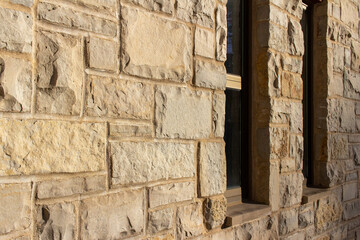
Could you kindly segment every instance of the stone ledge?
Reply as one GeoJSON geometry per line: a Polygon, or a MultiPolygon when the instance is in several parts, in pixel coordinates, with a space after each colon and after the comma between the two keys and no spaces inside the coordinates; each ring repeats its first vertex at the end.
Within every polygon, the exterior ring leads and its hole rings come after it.
{"type": "Polygon", "coordinates": [[[228,227],[241,224],[258,218],[267,215],[271,214],[271,210],[270,206],[262,204],[248,203],[244,203],[237,205],[229,207],[228,206],[227,212],[227,216],[225,220],[224,227],[228,227]]]}
{"type": "Polygon", "coordinates": [[[304,187],[303,192],[302,200],[302,204],[307,204],[305,203],[313,202],[322,198],[326,196],[330,195],[331,191],[329,189],[313,188],[304,187]]]}

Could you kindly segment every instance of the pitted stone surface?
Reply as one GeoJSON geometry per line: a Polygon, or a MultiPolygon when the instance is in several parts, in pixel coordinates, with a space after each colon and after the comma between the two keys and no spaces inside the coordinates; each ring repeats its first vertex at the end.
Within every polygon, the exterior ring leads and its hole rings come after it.
{"type": "Polygon", "coordinates": [[[156,89],[155,97],[156,107],[155,111],[156,127],[156,136],[162,138],[184,138],[188,139],[205,138],[210,137],[212,120],[211,114],[212,102],[210,93],[203,91],[192,91],[186,88],[162,86],[156,89]]]}
{"type": "Polygon", "coordinates": [[[12,51],[19,52],[31,53],[32,47],[32,30],[33,20],[31,14],[9,9],[4,8],[0,8],[0,17],[1,21],[0,22],[0,49],[4,49],[12,51]]]}
{"type": "Polygon", "coordinates": [[[203,218],[202,209],[202,205],[198,202],[192,203],[194,204],[179,207],[177,211],[176,220],[176,229],[177,239],[181,239],[179,240],[185,239],[190,237],[194,237],[199,235],[204,231],[203,218]]]}
{"type": "Polygon", "coordinates": [[[216,11],[216,47],[217,45],[216,52],[216,59],[219,61],[225,61],[227,56],[227,28],[226,7],[219,5],[216,11]]]}
{"type": "Polygon", "coordinates": [[[194,23],[207,27],[212,28],[214,24],[214,18],[213,14],[215,7],[215,1],[213,0],[195,0],[191,1],[183,0],[178,0],[176,4],[177,16],[179,18],[188,22],[194,23]]]}
{"type": "Polygon", "coordinates": [[[302,173],[292,173],[294,174],[289,174],[281,176],[280,179],[280,206],[283,207],[288,207],[301,202],[302,195],[302,191],[298,189],[302,189],[303,181],[303,177],[302,173]]]}
{"type": "Polygon", "coordinates": [[[125,184],[142,183],[159,180],[193,177],[195,175],[194,148],[194,144],[163,142],[113,142],[111,146],[112,172],[112,181],[116,184],[125,184]]]}
{"type": "Polygon", "coordinates": [[[173,13],[174,7],[173,1],[167,0],[128,0],[128,1],[141,6],[149,10],[160,12],[163,12],[169,14],[173,13]]]}
{"type": "Polygon", "coordinates": [[[82,226],[81,227],[81,239],[95,240],[100,239],[120,239],[140,234],[144,229],[144,193],[141,189],[136,191],[126,191],[114,194],[110,194],[105,196],[91,198],[81,201],[80,206],[80,213],[82,226]]]}
{"type": "Polygon", "coordinates": [[[152,86],[147,84],[116,79],[93,76],[89,78],[89,83],[87,87],[87,91],[86,114],[90,116],[121,118],[144,119],[150,119],[153,113],[153,90],[152,86]]]}
{"type": "Polygon", "coordinates": [[[195,74],[195,85],[200,87],[204,87],[214,89],[218,89],[225,90],[226,86],[226,70],[224,66],[224,65],[213,64],[213,63],[201,61],[199,60],[200,61],[196,61],[195,74]]]}
{"type": "Polygon", "coordinates": [[[213,197],[205,199],[204,204],[203,210],[206,228],[210,230],[213,229],[220,227],[223,225],[226,215],[227,205],[227,201],[225,197],[223,196],[219,196],[221,197],[213,197]]]}
{"type": "Polygon", "coordinates": [[[0,119],[0,132],[2,133],[0,139],[0,145],[5,147],[0,148],[0,175],[36,174],[45,173],[76,172],[99,171],[104,169],[105,161],[105,146],[104,142],[105,134],[105,128],[104,124],[88,123],[79,123],[60,121],[30,120],[16,120],[0,119]]]}
{"type": "Polygon", "coordinates": [[[82,6],[85,6],[91,9],[98,11],[106,11],[106,13],[110,13],[111,15],[115,15],[116,12],[117,14],[117,1],[115,0],[67,0],[75,3],[76,3],[82,6]]]}
{"type": "Polygon", "coordinates": [[[148,231],[152,234],[154,234],[158,232],[171,229],[173,224],[173,217],[174,213],[172,208],[169,208],[165,209],[149,213],[148,231]]]}
{"type": "Polygon", "coordinates": [[[127,7],[123,7],[121,13],[122,21],[122,37],[123,41],[122,46],[122,67],[125,72],[132,75],[148,78],[185,82],[191,79],[191,57],[192,51],[191,34],[190,30],[186,25],[160,18],[140,10],[127,7]]]}

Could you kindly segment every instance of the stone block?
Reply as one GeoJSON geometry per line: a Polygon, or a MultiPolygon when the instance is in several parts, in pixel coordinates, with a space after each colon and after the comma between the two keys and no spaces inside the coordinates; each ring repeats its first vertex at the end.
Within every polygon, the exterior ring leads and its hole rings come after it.
{"type": "Polygon", "coordinates": [[[149,124],[150,125],[124,124],[110,124],[110,136],[119,137],[152,137],[153,135],[153,126],[149,124]]]}
{"type": "MultiPolygon", "coordinates": [[[[288,25],[288,45],[289,43],[288,52],[292,55],[303,56],[305,50],[303,33],[300,22],[291,18],[289,18],[288,25]]],[[[296,1],[299,2],[301,1],[296,1]]]]}
{"type": "Polygon", "coordinates": [[[343,135],[330,135],[330,146],[329,146],[331,153],[331,158],[335,160],[348,159],[349,157],[348,137],[349,136],[343,135]]]}
{"type": "Polygon", "coordinates": [[[213,0],[196,0],[192,1],[182,0],[178,0],[176,4],[177,16],[178,18],[188,22],[195,23],[205,27],[212,28],[213,28],[214,24],[214,15],[213,15],[215,7],[215,1],[213,0]]]}
{"type": "Polygon", "coordinates": [[[142,183],[154,181],[191,177],[195,176],[194,144],[183,143],[161,142],[111,142],[112,180],[113,184],[127,184],[142,183]]]}
{"type": "Polygon", "coordinates": [[[137,5],[139,5],[146,9],[153,11],[166,13],[168,14],[172,14],[174,10],[174,4],[172,1],[166,0],[128,0],[131,2],[137,5]]]}
{"type": "Polygon", "coordinates": [[[44,113],[48,113],[72,115],[78,115],[80,112],[80,108],[82,96],[82,86],[84,74],[83,63],[83,54],[81,46],[81,42],[79,38],[70,35],[58,33],[52,33],[43,31],[37,33],[37,39],[38,37],[36,56],[38,64],[37,83],[38,90],[37,97],[37,112],[44,113]]]}
{"type": "Polygon", "coordinates": [[[333,70],[338,72],[342,72],[344,70],[345,60],[345,50],[343,46],[337,44],[333,44],[333,70]]]}
{"type": "Polygon", "coordinates": [[[289,233],[293,232],[298,229],[298,213],[297,209],[290,209],[292,210],[287,210],[283,211],[280,213],[279,222],[279,231],[280,235],[285,235],[289,233]]]}
{"type": "Polygon", "coordinates": [[[210,230],[213,229],[221,227],[223,224],[226,216],[227,206],[227,201],[225,197],[221,196],[219,197],[214,197],[205,199],[204,204],[203,210],[204,212],[204,217],[206,228],[210,230]]]}
{"type": "Polygon", "coordinates": [[[291,135],[290,138],[290,149],[289,156],[293,158],[295,158],[295,170],[301,170],[303,167],[304,148],[304,140],[302,136],[296,135],[291,135]]]}
{"type": "Polygon", "coordinates": [[[360,43],[356,41],[352,41],[351,48],[351,69],[355,71],[360,72],[360,43]]]}
{"type": "Polygon", "coordinates": [[[336,225],[341,218],[342,216],[342,212],[343,210],[340,201],[335,197],[328,197],[326,198],[320,199],[315,210],[315,227],[317,232],[320,232],[328,229],[331,227],[336,225]]]}
{"type": "Polygon", "coordinates": [[[234,235],[235,235],[234,231],[230,230],[226,231],[227,230],[222,230],[222,231],[212,234],[209,236],[209,240],[219,240],[230,239],[234,239],[234,235]]]}
{"type": "Polygon", "coordinates": [[[214,93],[213,98],[213,129],[213,133],[215,137],[222,137],[224,136],[225,128],[225,113],[226,101],[226,97],[224,94],[214,93]]]}
{"type": "Polygon", "coordinates": [[[357,26],[358,15],[358,11],[356,6],[352,1],[348,0],[342,0],[340,4],[341,8],[341,20],[347,25],[351,28],[355,28],[355,26],[357,26]]]}
{"type": "Polygon", "coordinates": [[[195,84],[196,86],[208,88],[215,89],[225,90],[226,86],[226,70],[223,64],[219,65],[214,63],[201,61],[199,60],[200,61],[196,61],[195,72],[195,84]]]}
{"type": "Polygon", "coordinates": [[[315,218],[315,213],[312,209],[307,211],[299,213],[298,220],[298,224],[300,229],[306,228],[314,224],[315,218]]]}
{"type": "Polygon", "coordinates": [[[234,229],[235,231],[235,240],[250,239],[278,239],[279,237],[278,226],[278,217],[276,216],[270,217],[272,216],[266,216],[254,221],[246,223],[234,229]]]}
{"type": "Polygon", "coordinates": [[[298,204],[301,202],[302,195],[303,177],[302,173],[294,173],[296,174],[292,174],[282,175],[280,178],[280,206],[283,207],[289,207],[293,205],[298,204]]]}
{"type": "Polygon", "coordinates": [[[358,197],[358,183],[356,182],[352,182],[354,183],[348,183],[343,186],[343,201],[346,201],[354,199],[358,197]]]}
{"type": "MultiPolygon", "coordinates": [[[[284,1],[285,6],[284,6],[287,11],[291,14],[299,18],[300,20],[302,17],[303,11],[302,2],[298,0],[287,0],[289,1],[284,1]]],[[[274,1],[278,1],[280,0],[276,0],[274,1]]],[[[280,5],[281,7],[281,4],[280,5]]]]}
{"type": "Polygon", "coordinates": [[[149,234],[154,234],[158,232],[171,229],[173,224],[173,217],[174,213],[172,208],[169,208],[165,209],[149,213],[148,230],[149,234]]]}
{"type": "Polygon", "coordinates": [[[75,10],[62,6],[44,2],[40,2],[37,7],[38,19],[41,21],[49,22],[55,24],[70,28],[74,28],[78,29],[97,33],[114,37],[117,35],[117,26],[116,22],[115,22],[97,17],[84,12],[75,11],[75,10]]]}
{"type": "Polygon", "coordinates": [[[273,6],[274,5],[270,5],[270,10],[269,17],[270,21],[283,27],[286,28],[288,27],[288,17],[286,13],[282,11],[278,8],[273,6]]]}
{"type": "Polygon", "coordinates": [[[6,56],[0,56],[0,111],[11,112],[29,112],[30,110],[32,89],[32,68],[31,63],[25,60],[15,58],[6,56]]]}
{"type": "Polygon", "coordinates": [[[353,101],[345,100],[332,99],[328,100],[328,111],[332,113],[327,116],[327,119],[329,131],[338,132],[355,132],[356,127],[355,124],[355,105],[353,101]]]}
{"type": "Polygon", "coordinates": [[[81,227],[81,239],[95,240],[98,239],[120,239],[141,234],[144,230],[144,194],[143,190],[138,190],[136,191],[125,191],[98,197],[89,198],[81,201],[80,205],[81,227]]]}
{"type": "Polygon", "coordinates": [[[88,177],[82,177],[66,179],[56,180],[51,180],[39,182],[37,186],[37,198],[41,199],[48,198],[55,198],[69,196],[76,194],[80,194],[88,192],[100,191],[105,190],[106,176],[92,176],[88,177]]]}
{"type": "Polygon", "coordinates": [[[100,11],[104,12],[109,13],[114,16],[117,12],[117,1],[115,0],[70,0],[70,1],[79,5],[84,6],[93,10],[100,11]]]}
{"type": "Polygon", "coordinates": [[[133,75],[147,78],[176,81],[177,82],[185,82],[191,79],[191,69],[192,41],[191,32],[189,28],[184,24],[167,20],[141,10],[131,8],[123,6],[121,11],[122,43],[122,57],[121,55],[122,70],[126,73],[133,75]]]}
{"type": "Polygon", "coordinates": [[[197,27],[195,31],[195,54],[201,56],[209,58],[214,58],[215,48],[215,42],[214,44],[215,39],[214,34],[212,31],[206,30],[202,28],[197,27]]]}
{"type": "Polygon", "coordinates": [[[219,4],[216,10],[216,59],[219,61],[226,61],[227,53],[227,20],[226,7],[219,4]]]}
{"type": "MultiPolygon", "coordinates": [[[[299,49],[297,48],[301,46],[299,42],[301,40],[298,40],[295,32],[296,30],[292,25],[288,25],[292,31],[292,35],[288,35],[288,32],[284,29],[276,25],[270,23],[269,25],[265,25],[269,30],[266,31],[270,31],[269,37],[266,41],[266,35],[264,36],[265,40],[267,43],[266,45],[274,50],[281,52],[286,52],[288,43],[289,45],[290,43],[292,47],[290,53],[294,54],[298,54],[299,49]]],[[[260,31],[259,28],[258,31],[260,31]]]]}
{"type": "Polygon", "coordinates": [[[71,239],[75,238],[76,215],[76,211],[74,205],[70,203],[60,203],[58,204],[39,206],[37,212],[37,234],[39,239],[44,240],[65,239],[63,240],[71,239]]]}
{"type": "Polygon", "coordinates": [[[225,151],[225,147],[223,143],[219,142],[200,142],[199,167],[199,175],[200,195],[201,197],[216,195],[224,193],[226,189],[226,168],[225,151]]]}
{"type": "Polygon", "coordinates": [[[11,232],[16,231],[24,230],[29,228],[31,224],[31,186],[30,184],[0,184],[0,235],[4,235],[11,232]]]}
{"type": "Polygon", "coordinates": [[[0,130],[1,134],[0,141],[4,147],[0,149],[0,170],[0,175],[38,174],[51,173],[63,173],[80,172],[99,171],[104,170],[105,164],[105,125],[93,123],[81,123],[61,121],[29,120],[18,120],[0,119],[0,130]]]}
{"type": "Polygon", "coordinates": [[[280,100],[272,99],[270,103],[271,107],[270,114],[270,122],[273,123],[282,123],[284,124],[289,123],[291,107],[290,103],[280,100]]]}
{"type": "Polygon", "coordinates": [[[117,42],[111,41],[94,37],[90,37],[89,44],[88,42],[89,60],[89,65],[91,68],[95,68],[97,69],[115,71],[119,69],[119,61],[118,63],[119,55],[119,47],[117,42]]]}
{"type": "Polygon", "coordinates": [[[328,88],[328,95],[331,96],[343,96],[344,92],[344,78],[342,72],[341,74],[337,73],[334,73],[332,77],[329,77],[328,88]]]}
{"type": "MultiPolygon", "coordinates": [[[[345,181],[346,167],[346,162],[343,160],[339,161],[334,161],[326,163],[324,163],[326,166],[324,170],[326,171],[324,172],[322,172],[321,175],[324,180],[324,182],[328,182],[329,186],[335,186],[344,182],[345,181]]],[[[350,165],[354,165],[352,160],[352,164],[350,165]]]]}
{"type": "Polygon", "coordinates": [[[0,27],[1,31],[0,36],[0,49],[5,49],[11,51],[18,52],[31,53],[32,49],[32,31],[33,19],[31,14],[19,11],[4,8],[0,8],[0,20],[1,18],[0,27]]]}
{"type": "Polygon", "coordinates": [[[211,132],[212,116],[211,117],[212,107],[212,101],[210,92],[200,91],[192,91],[186,88],[165,86],[160,86],[156,88],[155,101],[156,136],[160,138],[182,138],[189,139],[208,138],[211,132]]]}
{"type": "Polygon", "coordinates": [[[194,182],[183,182],[181,183],[174,183],[163,185],[151,187],[149,190],[149,207],[152,208],[157,207],[162,205],[166,205],[171,203],[180,202],[184,201],[191,200],[195,197],[195,186],[194,182]]]}
{"type": "Polygon", "coordinates": [[[347,203],[345,203],[344,210],[344,219],[347,220],[354,218],[360,215],[360,200],[358,199],[347,203]]]}
{"type": "Polygon", "coordinates": [[[284,128],[270,128],[270,144],[271,148],[270,157],[272,159],[280,159],[288,156],[289,154],[289,136],[288,129],[284,128]]]}
{"type": "Polygon", "coordinates": [[[344,58],[345,66],[345,67],[350,68],[351,64],[351,49],[347,48],[345,48],[344,58]]]}
{"type": "Polygon", "coordinates": [[[92,76],[89,80],[87,87],[86,115],[100,117],[120,118],[143,119],[151,119],[153,112],[153,107],[154,97],[153,88],[151,85],[138,82],[92,76]]]}
{"type": "Polygon", "coordinates": [[[286,159],[281,159],[280,162],[280,169],[281,173],[292,172],[296,170],[295,161],[293,158],[284,158],[286,159]]]}
{"type": "Polygon", "coordinates": [[[301,74],[303,69],[303,64],[301,59],[292,57],[287,55],[282,55],[281,58],[281,66],[285,71],[289,71],[294,73],[298,73],[301,74]]]}
{"type": "Polygon", "coordinates": [[[197,236],[203,233],[204,231],[202,208],[202,207],[201,203],[197,202],[196,202],[189,205],[179,207],[177,210],[176,219],[176,233],[177,239],[181,240],[197,236]]]}
{"type": "Polygon", "coordinates": [[[357,172],[352,172],[354,173],[347,173],[345,179],[346,182],[354,181],[358,179],[358,175],[357,172]]]}
{"type": "Polygon", "coordinates": [[[350,156],[351,158],[358,167],[360,164],[360,146],[358,143],[357,145],[353,145],[352,148],[351,156],[350,156]]]}
{"type": "Polygon", "coordinates": [[[10,0],[11,3],[22,5],[28,7],[32,7],[33,5],[33,0],[10,0]]]}

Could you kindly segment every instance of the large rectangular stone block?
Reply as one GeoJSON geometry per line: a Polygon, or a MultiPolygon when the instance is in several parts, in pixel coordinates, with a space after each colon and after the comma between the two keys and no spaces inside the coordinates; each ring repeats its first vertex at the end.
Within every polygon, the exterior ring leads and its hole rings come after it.
{"type": "Polygon", "coordinates": [[[215,49],[214,40],[214,33],[211,31],[207,30],[197,27],[195,31],[195,54],[201,56],[210,58],[214,58],[215,49]]]}
{"type": "Polygon", "coordinates": [[[147,78],[168,80],[180,82],[185,82],[191,79],[191,65],[192,45],[191,30],[184,24],[163,19],[138,9],[135,9],[123,6],[121,13],[122,33],[122,63],[123,71],[129,74],[147,78]]]}
{"type": "Polygon", "coordinates": [[[191,177],[195,176],[194,144],[183,143],[161,142],[113,142],[111,146],[112,172],[112,181],[116,184],[123,184],[142,183],[166,179],[171,179],[191,177]]]}
{"type": "Polygon", "coordinates": [[[86,199],[80,202],[81,228],[81,239],[85,240],[110,239],[121,239],[140,234],[144,228],[144,194],[143,190],[139,190],[135,191],[126,191],[114,194],[86,199]]]}
{"type": "Polygon", "coordinates": [[[88,42],[89,56],[89,64],[91,68],[94,68],[102,70],[106,70],[115,71],[119,69],[119,49],[120,51],[118,44],[114,41],[113,41],[102,39],[95,37],[90,37],[89,44],[88,42]]]}
{"type": "Polygon", "coordinates": [[[223,64],[220,65],[209,62],[200,61],[196,61],[195,74],[195,85],[198,86],[207,88],[218,89],[224,90],[226,87],[226,70],[223,64]]]}
{"type": "Polygon", "coordinates": [[[154,234],[158,232],[168,230],[172,228],[173,227],[173,223],[174,213],[172,208],[168,208],[166,209],[165,209],[149,213],[148,230],[151,234],[154,234]]]}
{"type": "Polygon", "coordinates": [[[78,172],[97,171],[104,170],[105,162],[105,124],[81,123],[59,121],[31,120],[18,120],[0,119],[0,145],[3,146],[0,150],[0,175],[37,174],[60,172],[78,172]]]}
{"type": "Polygon", "coordinates": [[[32,50],[32,25],[33,23],[32,14],[18,11],[4,8],[0,8],[0,48],[12,51],[30,53],[32,50]]]}
{"type": "Polygon", "coordinates": [[[86,115],[92,116],[120,118],[151,119],[153,112],[153,106],[154,98],[153,87],[150,85],[142,83],[115,79],[92,76],[89,80],[89,83],[87,87],[86,115]]]}
{"type": "Polygon", "coordinates": [[[211,130],[212,118],[211,114],[212,110],[212,102],[210,92],[198,91],[192,91],[186,88],[163,86],[159,86],[156,90],[155,97],[156,107],[155,111],[156,127],[156,136],[162,138],[183,138],[187,139],[206,138],[210,136],[211,130]]]}
{"type": "Polygon", "coordinates": [[[185,239],[189,237],[194,237],[199,235],[204,232],[204,230],[202,204],[198,202],[188,205],[182,206],[177,209],[176,220],[176,231],[178,239],[185,239]]]}
{"type": "Polygon", "coordinates": [[[30,217],[31,213],[30,209],[31,201],[31,184],[1,184],[0,187],[0,235],[6,234],[18,230],[23,230],[29,228],[31,224],[31,221],[30,217]]]}
{"type": "Polygon", "coordinates": [[[296,173],[294,174],[290,174],[282,175],[280,178],[280,207],[288,207],[297,204],[301,203],[302,193],[303,177],[302,173],[296,173]]]}

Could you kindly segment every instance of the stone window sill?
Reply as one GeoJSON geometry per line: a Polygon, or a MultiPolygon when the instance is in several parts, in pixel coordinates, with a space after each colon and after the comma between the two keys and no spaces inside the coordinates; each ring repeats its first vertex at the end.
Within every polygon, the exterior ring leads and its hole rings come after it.
{"type": "Polygon", "coordinates": [[[242,203],[240,204],[239,204],[228,207],[227,212],[227,216],[224,225],[225,228],[244,223],[261,217],[267,215],[271,214],[271,210],[270,206],[261,204],[249,203],[242,203]]]}
{"type": "Polygon", "coordinates": [[[303,189],[302,204],[304,204],[316,201],[320,199],[329,195],[330,195],[331,191],[328,189],[314,188],[308,187],[304,187],[303,189]]]}

